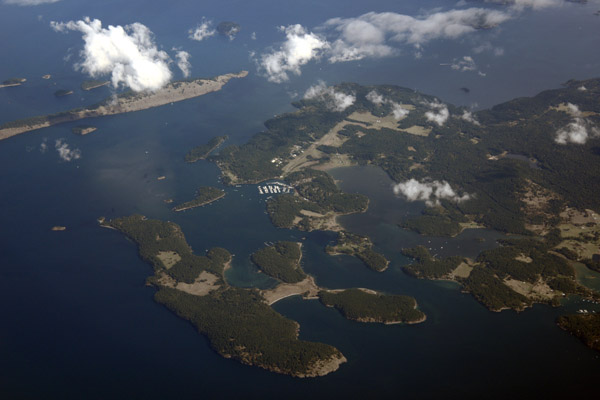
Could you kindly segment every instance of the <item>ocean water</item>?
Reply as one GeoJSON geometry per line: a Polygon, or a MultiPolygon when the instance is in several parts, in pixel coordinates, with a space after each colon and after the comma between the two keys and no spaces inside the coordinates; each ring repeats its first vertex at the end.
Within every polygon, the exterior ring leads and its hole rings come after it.
{"type": "MultiPolygon", "coordinates": [[[[0,89],[0,124],[21,117],[50,113],[94,103],[112,93],[105,87],[87,93],[77,89],[85,76],[71,67],[82,45],[79,33],[59,34],[49,29],[49,20],[65,21],[89,16],[110,24],[144,23],[154,32],[156,42],[166,50],[179,46],[192,53],[193,76],[207,76],[249,69],[249,77],[229,82],[220,92],[150,110],[90,120],[99,130],[82,138],[71,134],[69,123],[0,141],[0,394],[4,398],[111,398],[288,397],[377,396],[382,398],[529,397],[593,393],[600,368],[600,356],[554,325],[556,316],[584,305],[578,298],[567,299],[563,308],[536,306],[524,312],[490,313],[452,283],[414,280],[400,270],[408,260],[398,253],[401,248],[423,243],[439,255],[465,254],[473,257],[483,249],[495,246],[500,233],[472,229],[453,239],[421,237],[396,227],[401,218],[418,213],[423,205],[406,203],[392,195],[389,178],[379,169],[364,167],[331,171],[345,191],[366,193],[372,200],[369,212],[340,219],[348,229],[369,236],[392,263],[385,273],[371,272],[353,257],[325,255],[324,248],[336,234],[276,229],[269,221],[255,185],[225,188],[228,196],[209,206],[174,214],[163,200],[188,201],[200,185],[220,185],[218,168],[209,162],[184,163],[184,152],[216,135],[228,134],[232,143],[245,143],[271,116],[292,110],[293,93],[301,93],[320,79],[333,83],[353,81],[365,84],[390,83],[417,89],[457,104],[485,107],[515,97],[534,94],[572,78],[589,78],[598,73],[600,55],[592,50],[599,39],[595,4],[525,12],[499,29],[480,33],[504,49],[504,57],[481,54],[475,59],[488,76],[456,72],[441,64],[471,53],[472,39],[428,43],[420,60],[408,49],[399,57],[331,65],[325,61],[308,64],[300,75],[283,84],[271,84],[258,74],[248,53],[276,45],[283,37],[276,26],[299,23],[312,28],[333,17],[353,17],[369,11],[392,11],[414,15],[449,3],[440,1],[313,2],[225,1],[215,5],[181,0],[174,5],[161,1],[65,1],[33,7],[0,6],[0,81],[17,75],[29,79],[22,87],[0,89]],[[234,285],[268,287],[275,283],[257,272],[248,257],[266,241],[295,240],[304,241],[304,267],[321,285],[329,288],[362,287],[414,296],[429,319],[416,326],[365,325],[345,320],[334,310],[294,297],[278,302],[274,309],[301,323],[300,338],[326,342],[339,348],[349,360],[339,371],[322,378],[303,380],[277,375],[219,357],[191,325],[152,301],[154,290],[144,284],[152,268],[138,258],[135,245],[116,231],[99,228],[95,218],[124,216],[134,213],[179,223],[196,252],[220,245],[236,255],[227,277],[234,285]],[[234,20],[243,26],[233,42],[217,37],[199,43],[187,40],[187,31],[204,16],[215,21],[234,20]],[[62,162],[54,147],[61,138],[83,155],[77,160],[62,162]],[[74,95],[58,99],[52,94],[61,87],[75,90],[74,95]],[[55,224],[68,227],[63,233],[50,231],[55,224]],[[53,79],[40,79],[49,72],[53,79]],[[459,87],[470,87],[467,95],[459,87]]],[[[591,283],[600,278],[587,270],[582,280],[591,283]]]]}

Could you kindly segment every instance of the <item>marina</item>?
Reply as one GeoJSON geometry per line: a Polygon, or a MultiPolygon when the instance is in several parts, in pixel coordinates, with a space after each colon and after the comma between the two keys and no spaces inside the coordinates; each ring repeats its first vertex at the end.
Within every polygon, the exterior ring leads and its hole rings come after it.
{"type": "Polygon", "coordinates": [[[268,182],[264,184],[258,185],[257,184],[257,188],[260,195],[278,194],[287,193],[294,193],[294,188],[291,186],[281,182],[268,182]]]}

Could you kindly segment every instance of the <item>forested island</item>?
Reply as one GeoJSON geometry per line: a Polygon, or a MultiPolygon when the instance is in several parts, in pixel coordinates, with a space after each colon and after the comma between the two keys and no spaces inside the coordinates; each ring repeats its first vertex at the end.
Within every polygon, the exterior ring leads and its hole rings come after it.
{"type": "Polygon", "coordinates": [[[261,249],[252,254],[251,258],[254,264],[264,273],[285,283],[297,283],[307,278],[300,264],[302,256],[301,247],[300,243],[282,241],[261,249]]]}
{"type": "Polygon", "coordinates": [[[190,150],[185,156],[185,161],[192,163],[201,160],[205,159],[220,146],[228,139],[227,135],[223,136],[218,136],[213,138],[203,145],[198,146],[190,150]]]}
{"type": "Polygon", "coordinates": [[[101,103],[85,108],[75,109],[48,115],[27,118],[6,123],[0,126],[0,140],[5,139],[26,132],[43,128],[61,123],[95,117],[118,114],[137,111],[155,107],[196,97],[219,90],[232,78],[241,78],[247,76],[247,70],[239,73],[221,75],[211,79],[198,79],[173,82],[154,92],[127,92],[119,94],[115,100],[112,96],[101,103]]]}
{"type": "Polygon", "coordinates": [[[346,231],[340,231],[338,234],[338,239],[335,245],[326,247],[326,252],[331,255],[345,254],[358,257],[368,268],[378,272],[381,272],[388,268],[389,262],[382,254],[376,252],[372,249],[373,245],[371,241],[368,237],[359,235],[346,231]]]}
{"type": "Polygon", "coordinates": [[[426,317],[424,313],[417,309],[417,304],[414,298],[408,296],[394,295],[385,295],[370,290],[357,288],[344,290],[328,291],[323,290],[319,292],[319,299],[324,305],[336,308],[346,318],[360,322],[375,322],[389,324],[405,323],[410,324],[419,323],[425,321],[426,317]]]}
{"type": "Polygon", "coordinates": [[[173,211],[179,212],[209,204],[219,199],[223,198],[227,194],[223,190],[216,188],[208,186],[203,186],[198,189],[196,193],[196,197],[192,200],[178,205],[173,207],[173,211]]]}
{"type": "Polygon", "coordinates": [[[300,377],[312,377],[324,375],[334,371],[346,360],[339,350],[330,345],[298,339],[298,324],[274,311],[257,290],[232,287],[227,284],[223,274],[225,269],[231,261],[231,255],[226,249],[212,248],[203,256],[196,255],[189,246],[179,226],[173,223],[147,219],[138,215],[108,221],[99,217],[100,225],[118,230],[137,243],[140,256],[153,266],[154,272],[147,283],[157,288],[155,300],[190,322],[209,340],[213,349],[223,357],[232,358],[244,364],[253,365],[275,372],[300,377]]]}

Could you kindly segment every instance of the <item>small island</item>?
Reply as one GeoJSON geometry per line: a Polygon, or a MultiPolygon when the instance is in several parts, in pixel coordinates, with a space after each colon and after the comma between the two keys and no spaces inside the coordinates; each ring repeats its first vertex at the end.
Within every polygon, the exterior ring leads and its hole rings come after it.
{"type": "Polygon", "coordinates": [[[262,272],[285,283],[297,283],[302,281],[307,277],[300,264],[302,256],[301,243],[282,241],[274,244],[274,245],[263,248],[255,252],[251,257],[252,260],[262,272]]]}
{"type": "Polygon", "coordinates": [[[47,80],[51,78],[51,75],[50,74],[46,74],[42,76],[42,80],[43,79],[47,80]]]}
{"type": "Polygon", "coordinates": [[[416,300],[412,297],[399,295],[386,295],[370,290],[358,288],[353,289],[339,290],[323,290],[319,292],[319,300],[326,306],[335,308],[346,318],[360,322],[372,322],[388,324],[396,324],[401,323],[414,324],[426,321],[426,315],[417,308],[416,300]]]}
{"type": "Polygon", "coordinates": [[[87,91],[104,86],[108,85],[111,81],[103,80],[86,80],[81,83],[81,89],[85,91],[87,91]]]}
{"type": "Polygon", "coordinates": [[[64,97],[73,94],[73,91],[71,90],[61,89],[54,92],[54,96],[59,98],[62,97],[64,97]]]}
{"type": "Polygon", "coordinates": [[[196,193],[196,197],[192,200],[178,205],[173,207],[173,211],[179,212],[194,208],[203,206],[223,198],[226,194],[223,190],[213,187],[205,186],[198,189],[196,193]]]}
{"type": "Polygon", "coordinates": [[[78,135],[83,136],[93,132],[97,130],[98,129],[94,126],[88,125],[79,125],[77,126],[72,128],[72,133],[78,135]]]}
{"type": "Polygon", "coordinates": [[[64,226],[55,226],[50,229],[53,231],[65,231],[66,229],[66,227],[64,226]]]}
{"type": "Polygon", "coordinates": [[[20,78],[16,77],[15,78],[11,78],[2,82],[2,84],[0,84],[0,88],[9,87],[13,87],[22,85],[28,79],[24,78],[20,78]]]}
{"type": "Polygon", "coordinates": [[[389,262],[383,255],[374,251],[372,241],[367,237],[356,234],[346,231],[340,231],[338,234],[338,240],[335,245],[326,247],[326,252],[331,255],[337,255],[344,254],[357,257],[369,268],[377,272],[381,272],[388,268],[389,262]]]}
{"type": "Polygon", "coordinates": [[[185,156],[185,161],[191,163],[201,160],[205,159],[228,139],[227,135],[223,136],[218,136],[213,138],[203,145],[198,146],[190,150],[185,156]]]}

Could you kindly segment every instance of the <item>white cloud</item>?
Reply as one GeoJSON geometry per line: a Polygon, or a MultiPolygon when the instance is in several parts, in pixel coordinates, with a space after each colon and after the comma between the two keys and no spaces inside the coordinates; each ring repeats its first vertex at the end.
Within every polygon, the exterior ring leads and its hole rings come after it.
{"type": "Polygon", "coordinates": [[[204,39],[216,35],[216,30],[212,28],[212,21],[208,20],[203,17],[201,23],[196,26],[197,27],[188,31],[189,36],[188,37],[193,40],[200,41],[204,40],[204,39]]]}
{"type": "Polygon", "coordinates": [[[466,110],[465,110],[461,116],[462,119],[473,124],[478,126],[480,125],[479,121],[476,120],[472,113],[466,110]]]}
{"type": "Polygon", "coordinates": [[[589,120],[585,119],[577,106],[568,102],[567,106],[569,115],[573,116],[573,121],[557,131],[555,138],[555,142],[562,145],[565,145],[569,143],[578,144],[584,144],[591,138],[600,137],[600,130],[592,124],[589,120]]]}
{"type": "MultiPolygon", "coordinates": [[[[399,55],[404,51],[403,46],[412,46],[415,58],[421,58],[424,51],[423,46],[432,41],[457,39],[484,29],[494,28],[509,20],[517,17],[526,8],[540,9],[564,4],[566,0],[488,0],[486,2],[511,5],[508,9],[474,7],[448,10],[434,9],[417,16],[413,16],[391,12],[371,12],[352,18],[332,18],[314,29],[324,36],[319,36],[298,25],[292,25],[281,29],[286,32],[287,39],[280,49],[261,56],[259,64],[270,81],[279,83],[289,80],[289,73],[300,75],[301,67],[313,59],[326,58],[330,63],[345,62],[370,58],[379,58],[399,55]]],[[[504,49],[487,42],[472,49],[476,55],[487,50],[497,56],[504,55],[504,49]]],[[[473,59],[468,60],[464,58],[455,62],[457,69],[463,71],[477,71],[473,59]]]]}
{"type": "Polygon", "coordinates": [[[376,92],[377,91],[372,90],[365,96],[367,100],[368,100],[374,104],[379,105],[383,103],[384,103],[384,97],[376,92]]]}
{"type": "Polygon", "coordinates": [[[392,101],[389,101],[389,103],[392,107],[392,113],[395,119],[398,120],[408,115],[410,111],[399,104],[392,101]]]}
{"type": "Polygon", "coordinates": [[[4,0],[3,3],[6,4],[10,5],[29,6],[33,6],[48,3],[55,3],[61,0],[4,0]]]}
{"type": "Polygon", "coordinates": [[[411,179],[393,186],[393,192],[397,195],[401,195],[411,202],[416,201],[424,201],[428,207],[439,205],[441,200],[443,199],[458,203],[466,201],[472,198],[471,194],[466,193],[459,195],[451,186],[447,181],[427,181],[420,182],[414,179],[411,179]]]}
{"type": "Polygon", "coordinates": [[[47,138],[44,138],[42,141],[41,145],[40,143],[40,151],[41,153],[45,153],[47,150],[47,138]]]}
{"type": "Polygon", "coordinates": [[[182,71],[184,77],[187,78],[190,76],[191,64],[188,59],[192,56],[187,52],[182,50],[178,50],[175,56],[177,60],[177,64],[178,68],[182,71]]]}
{"type": "Polygon", "coordinates": [[[586,87],[582,85],[583,86],[578,87],[578,91],[587,91],[587,88],[586,87]]]}
{"type": "Polygon", "coordinates": [[[462,71],[460,72],[472,71],[476,71],[477,69],[475,62],[472,57],[468,56],[463,56],[462,58],[458,59],[454,59],[451,65],[450,66],[453,70],[462,71]]]}
{"type": "Polygon", "coordinates": [[[520,10],[525,9],[523,8],[542,9],[552,7],[557,7],[565,4],[565,0],[485,0],[486,3],[490,3],[508,5],[515,9],[520,10]]]}
{"type": "Polygon", "coordinates": [[[479,54],[485,52],[490,52],[496,56],[500,56],[504,55],[504,50],[502,47],[498,47],[494,46],[489,42],[485,42],[473,48],[472,50],[475,54],[479,54]]]}
{"type": "Polygon", "coordinates": [[[374,89],[366,95],[366,99],[377,105],[385,104],[389,104],[391,107],[393,115],[395,119],[399,120],[409,114],[409,110],[403,107],[399,104],[392,101],[384,98],[384,96],[378,93],[374,89]]]}
{"type": "Polygon", "coordinates": [[[70,149],[69,145],[62,139],[58,139],[55,143],[55,147],[59,155],[62,160],[67,162],[81,158],[81,151],[78,149],[70,149]]]}
{"type": "Polygon", "coordinates": [[[571,103],[567,103],[567,107],[568,111],[566,111],[574,117],[581,117],[582,115],[582,114],[577,105],[571,103]]]}
{"type": "Polygon", "coordinates": [[[310,87],[306,92],[304,96],[305,99],[315,99],[321,101],[323,101],[330,110],[340,112],[353,105],[356,99],[354,95],[336,91],[333,87],[327,87],[324,81],[319,81],[319,83],[310,87]]]}
{"type": "Polygon", "coordinates": [[[286,41],[282,44],[278,50],[262,55],[260,61],[260,66],[269,81],[279,83],[289,80],[289,72],[299,76],[301,73],[300,67],[312,60],[320,58],[322,51],[330,46],[327,41],[315,34],[307,31],[301,25],[297,24],[279,28],[286,34],[286,41]]]}
{"type": "Polygon", "coordinates": [[[439,126],[443,126],[447,120],[449,116],[449,111],[447,107],[443,104],[436,101],[425,104],[432,110],[426,112],[425,116],[428,121],[436,123],[439,126]]]}
{"type": "Polygon", "coordinates": [[[255,40],[257,39],[256,32],[252,32],[251,35],[251,40],[255,40]]]}
{"type": "Polygon", "coordinates": [[[170,58],[166,52],[158,50],[154,42],[152,32],[145,26],[139,23],[134,23],[125,27],[108,25],[108,28],[102,28],[102,22],[97,19],[92,20],[87,17],[82,20],[63,23],[51,22],[51,26],[57,31],[63,32],[70,30],[82,32],[85,45],[81,53],[82,61],[75,66],[93,77],[98,77],[110,74],[112,84],[116,88],[123,85],[135,91],[153,91],[162,87],[171,80],[171,73],[168,66],[170,58]]]}
{"type": "Polygon", "coordinates": [[[383,57],[397,54],[399,50],[393,46],[394,42],[403,45],[412,45],[419,49],[421,45],[433,40],[442,39],[455,39],[483,28],[492,28],[506,21],[512,17],[508,12],[479,8],[469,8],[461,10],[438,11],[416,17],[390,12],[377,13],[371,12],[355,18],[334,18],[325,22],[323,29],[332,28],[339,33],[339,37],[333,41],[332,49],[329,58],[330,62],[357,60],[367,57],[383,57]]]}

